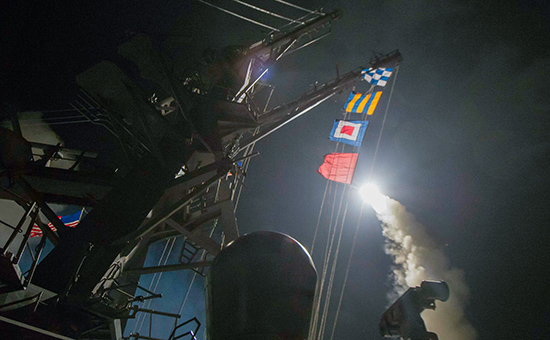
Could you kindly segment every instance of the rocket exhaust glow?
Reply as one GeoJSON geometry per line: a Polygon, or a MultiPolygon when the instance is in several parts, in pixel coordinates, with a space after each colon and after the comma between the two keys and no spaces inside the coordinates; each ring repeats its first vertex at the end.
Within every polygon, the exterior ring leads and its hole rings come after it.
{"type": "Polygon", "coordinates": [[[437,312],[427,310],[422,315],[428,330],[435,332],[443,339],[475,339],[477,335],[476,331],[465,317],[464,312],[469,296],[469,289],[465,281],[463,270],[451,267],[449,261],[444,253],[428,235],[423,225],[418,222],[413,214],[407,211],[404,206],[397,201],[380,193],[375,186],[371,185],[361,188],[361,193],[367,203],[371,205],[375,211],[378,219],[382,225],[382,231],[386,240],[385,252],[392,257],[393,263],[391,278],[393,282],[393,291],[388,294],[388,299],[392,302],[410,287],[418,286],[424,280],[445,280],[451,288],[451,294],[448,301],[437,306],[437,312]]]}

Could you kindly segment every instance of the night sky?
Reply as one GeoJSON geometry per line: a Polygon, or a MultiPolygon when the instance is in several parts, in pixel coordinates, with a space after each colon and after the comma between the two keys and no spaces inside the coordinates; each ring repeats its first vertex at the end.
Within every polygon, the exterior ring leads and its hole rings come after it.
{"type": "MultiPolygon", "coordinates": [[[[547,274],[550,257],[548,223],[550,144],[550,11],[545,1],[388,1],[380,2],[342,1],[318,2],[295,0],[296,4],[309,8],[342,9],[344,18],[334,23],[331,36],[284,59],[267,76],[275,86],[274,105],[286,101],[307,90],[309,84],[334,78],[337,65],[341,73],[366,65],[374,53],[386,53],[399,48],[404,57],[396,82],[372,177],[384,194],[404,204],[448,258],[451,267],[462,269],[471,294],[464,313],[481,339],[548,339],[550,322],[547,274]]],[[[101,1],[86,5],[24,5],[12,1],[2,5],[2,38],[0,80],[2,111],[66,108],[75,94],[74,76],[102,60],[122,61],[115,48],[137,33],[151,35],[159,48],[178,45],[181,60],[193,61],[207,48],[220,48],[233,44],[250,44],[263,38],[266,30],[193,1],[144,2],[122,1],[101,1]]],[[[342,118],[342,108],[349,93],[341,93],[257,144],[256,148],[262,155],[253,159],[236,214],[241,234],[259,230],[273,230],[287,233],[310,248],[327,180],[316,173],[324,155],[334,151],[335,144],[327,139],[334,119],[342,118]]],[[[366,206],[362,218],[335,339],[377,339],[379,317],[389,305],[391,259],[384,251],[384,238],[374,211],[366,206]]],[[[374,115],[361,150],[353,184],[359,185],[367,181],[389,94],[389,85],[374,115]]],[[[338,295],[361,203],[359,196],[352,194],[343,236],[341,258],[333,295],[338,295]]],[[[186,316],[205,312],[201,293],[204,280],[198,277],[186,316]]],[[[190,274],[182,273],[168,278],[169,289],[187,290],[190,274]]],[[[295,18],[302,13],[265,0],[251,2],[295,18]]],[[[242,8],[239,12],[276,26],[285,23],[242,8]]],[[[166,305],[157,309],[177,311],[179,304],[164,298],[166,305]]],[[[85,140],[64,140],[68,146],[80,147],[85,140]]],[[[321,262],[317,249],[313,256],[319,270],[321,262]]],[[[367,91],[368,85],[358,82],[357,91],[367,91]]]]}

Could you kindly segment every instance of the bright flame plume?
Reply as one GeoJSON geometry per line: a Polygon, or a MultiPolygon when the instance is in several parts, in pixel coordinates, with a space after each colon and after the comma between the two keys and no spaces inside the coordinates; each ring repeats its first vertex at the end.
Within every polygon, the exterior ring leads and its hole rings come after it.
{"type": "Polygon", "coordinates": [[[404,206],[397,201],[381,194],[374,184],[369,184],[360,189],[363,199],[373,207],[379,220],[382,224],[382,232],[386,239],[385,252],[392,257],[394,265],[391,277],[395,288],[388,296],[391,303],[407,289],[414,286],[419,286],[423,280],[444,280],[449,284],[451,292],[449,300],[445,302],[438,302],[436,311],[426,310],[422,315],[428,330],[436,332],[441,339],[452,340],[475,339],[477,335],[476,331],[465,317],[464,312],[469,296],[469,289],[465,281],[463,270],[450,267],[449,261],[444,253],[428,235],[423,225],[418,222],[413,214],[407,211],[404,206]]]}

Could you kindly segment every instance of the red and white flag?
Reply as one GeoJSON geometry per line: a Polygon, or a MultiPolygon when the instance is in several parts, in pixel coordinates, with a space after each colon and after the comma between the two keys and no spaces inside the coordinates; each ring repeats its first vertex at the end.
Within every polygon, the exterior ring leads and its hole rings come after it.
{"type": "MultiPolygon", "coordinates": [[[[83,216],[82,212],[78,212],[71,215],[63,216],[59,216],[60,220],[68,227],[76,227],[80,221],[83,216]]],[[[31,230],[30,237],[39,237],[43,235],[42,231],[38,225],[34,224],[31,230]]],[[[48,223],[48,227],[53,231],[58,231],[52,223],[48,223]]]]}

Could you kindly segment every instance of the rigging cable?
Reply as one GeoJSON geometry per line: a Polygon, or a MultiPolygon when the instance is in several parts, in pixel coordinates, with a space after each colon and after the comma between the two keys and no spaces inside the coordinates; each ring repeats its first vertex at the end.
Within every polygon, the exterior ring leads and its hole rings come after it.
{"type": "Polygon", "coordinates": [[[305,24],[304,22],[289,18],[278,14],[253,5],[240,0],[232,0],[235,2],[248,7],[267,14],[274,16],[274,17],[289,21],[289,22],[294,23],[305,24]]]}
{"type": "MultiPolygon", "coordinates": [[[[181,315],[183,311],[183,309],[186,303],[191,290],[197,275],[197,272],[194,272],[192,279],[182,302],[180,306],[178,314],[181,315]]],[[[216,230],[219,219],[215,219],[212,229],[210,232],[209,237],[212,238],[213,234],[216,230]]],[[[219,197],[219,189],[221,184],[221,180],[222,179],[218,180],[218,185],[216,189],[215,200],[216,201],[218,201],[219,197]]],[[[200,261],[204,261],[205,257],[206,259],[207,253],[205,249],[201,255],[200,260],[200,261]]],[[[177,325],[177,319],[175,319],[173,332],[175,332],[177,325]]],[[[236,207],[235,205],[235,209],[236,211],[236,207]]],[[[249,160],[250,158],[246,159],[249,160]]]]}
{"type": "MultiPolygon", "coordinates": [[[[320,330],[320,338],[321,340],[324,336],[325,329],[328,316],[328,309],[329,309],[332,290],[339,253],[344,225],[347,213],[349,202],[349,190],[347,196],[348,200],[347,200],[344,212],[340,226],[338,242],[337,243],[333,261],[331,268],[331,274],[329,278],[329,283],[327,289],[323,314],[321,321],[320,330]]],[[[340,205],[341,207],[342,202],[341,200],[340,205]]]]}
{"type": "MultiPolygon", "coordinates": [[[[340,199],[340,203],[336,217],[334,217],[334,212],[337,200],[339,186],[336,183],[335,187],[333,204],[329,221],[329,226],[328,230],[327,243],[325,249],[325,254],[323,264],[323,269],[321,281],[319,287],[319,297],[316,303],[314,320],[313,324],[315,325],[314,334],[317,334],[317,325],[322,297],[326,280],[329,265],[335,238],[342,205],[347,187],[344,185],[340,199]]],[[[336,151],[338,151],[338,147],[342,144],[342,153],[345,148],[345,143],[337,143],[336,151]]],[[[330,193],[333,182],[329,188],[329,193],[330,193]]],[[[326,297],[325,298],[324,307],[327,303],[326,297]]],[[[321,319],[321,324],[324,324],[323,319],[321,319]]]]}
{"type": "MultiPolygon", "coordinates": [[[[317,286],[316,289],[318,293],[317,298],[315,302],[313,322],[313,327],[312,339],[315,339],[317,332],[317,325],[319,321],[319,313],[323,299],[324,286],[328,269],[329,260],[330,258],[336,232],[336,225],[333,226],[333,220],[335,207],[337,199],[338,186],[336,185],[331,213],[331,216],[329,220],[327,239],[324,256],[323,264],[323,268],[321,276],[321,280],[317,286]]],[[[331,188],[333,183],[331,183],[329,189],[329,193],[331,192],[331,188]]]]}
{"type": "MultiPolygon", "coordinates": [[[[23,113],[23,114],[29,112],[49,113],[66,112],[73,112],[78,111],[78,109],[70,108],[68,109],[58,109],[46,110],[28,111],[20,112],[23,113]]],[[[99,107],[91,107],[86,109],[91,109],[98,110],[101,108],[99,107]]]]}
{"type": "MultiPolygon", "coordinates": [[[[39,118],[24,118],[26,119],[19,118],[20,123],[21,122],[32,121],[36,121],[40,122],[50,120],[70,119],[82,118],[82,115],[79,115],[75,116],[63,116],[57,117],[59,116],[49,117],[45,117],[43,116],[39,118]]],[[[45,112],[43,111],[37,111],[40,112],[45,112]]]]}
{"type": "MultiPolygon", "coordinates": [[[[331,234],[334,239],[335,225],[333,223],[334,217],[334,213],[336,206],[336,199],[339,187],[338,185],[327,179],[330,183],[329,188],[329,196],[332,192],[332,187],[334,186],[334,197],[329,221],[328,230],[327,242],[325,248],[323,263],[322,279],[320,285],[320,293],[322,293],[324,285],[324,281],[326,277],[327,268],[329,260],[330,255],[330,251],[332,247],[331,234]],[[333,228],[333,224],[334,226],[334,231],[333,228]]],[[[341,143],[337,143],[335,152],[338,152],[338,147],[339,149],[341,143]]],[[[344,146],[342,142],[342,150],[343,152],[344,146]]],[[[320,301],[318,301],[318,306],[319,308],[320,301]]]]}
{"type": "MultiPolygon", "coordinates": [[[[240,184],[238,191],[237,196],[234,202],[234,212],[236,212],[243,186],[244,186],[245,176],[246,172],[247,173],[251,158],[246,158],[243,163],[243,178],[240,184]]],[[[246,147],[244,154],[243,152],[243,157],[245,157],[251,154],[254,150],[255,144],[257,143],[253,143],[246,147]]],[[[253,136],[257,135],[260,130],[260,126],[256,127],[253,133],[253,136]]]]}
{"type": "Polygon", "coordinates": [[[87,120],[82,120],[78,121],[74,121],[60,122],[42,123],[24,123],[20,125],[25,127],[32,126],[41,126],[60,125],[67,124],[86,123],[91,123],[91,121],[87,120]]]}
{"type": "Polygon", "coordinates": [[[329,184],[330,180],[326,180],[326,184],[323,197],[321,204],[320,212],[319,212],[316,226],[312,242],[310,249],[310,255],[313,256],[314,248],[319,227],[320,223],[320,221],[324,205],[329,184]]]}
{"type": "MultiPolygon", "coordinates": [[[[163,265],[167,265],[165,264],[167,263],[174,245],[177,237],[173,237],[167,240],[167,244],[171,241],[172,241],[171,245],[165,258],[164,261],[163,265]]],[[[159,273],[158,274],[158,278],[152,291],[155,293],[162,277],[163,272],[159,273]]],[[[145,315],[142,319],[141,317],[141,322],[140,326],[138,330],[138,334],[140,332],[142,327],[145,320],[145,315]]],[[[147,304],[147,308],[149,308],[152,302],[152,299],[149,299],[147,304]]],[[[156,278],[154,276],[153,278],[150,285],[151,288],[154,279],[156,278]]],[[[160,265],[160,260],[159,263],[160,265]]],[[[156,277],[156,272],[155,275],[156,277]]]]}
{"type": "MultiPolygon", "coordinates": [[[[327,247],[325,251],[324,268],[320,285],[316,287],[316,297],[314,301],[314,313],[312,325],[310,328],[310,339],[315,339],[319,329],[320,333],[319,336],[322,338],[326,324],[326,320],[328,316],[328,307],[330,303],[330,298],[332,291],[334,277],[335,267],[331,267],[331,276],[329,279],[329,287],[326,292],[325,303],[323,310],[323,314],[319,328],[317,330],[317,325],[322,297],[324,284],[326,279],[326,269],[330,260],[330,255],[327,259],[327,254],[330,254],[329,250],[329,241],[331,232],[332,231],[332,238],[330,248],[332,251],[332,246],[336,231],[340,214],[341,208],[344,198],[344,193],[343,191],[340,201],[340,206],[335,223],[333,232],[332,230],[332,223],[329,227],[329,239],[327,239],[327,247]]],[[[337,248],[333,262],[333,266],[337,265],[341,236],[343,229],[343,224],[346,218],[348,204],[346,204],[345,212],[342,218],[343,220],[341,227],[337,248]]],[[[320,210],[312,247],[313,248],[315,243],[315,239],[318,231],[319,222],[323,208],[325,196],[324,197],[320,210]]],[[[351,112],[345,112],[344,119],[347,120],[351,117],[351,112]]],[[[366,93],[372,93],[374,86],[371,86],[366,93]]],[[[336,193],[335,193],[333,205],[333,210],[336,202],[336,193]]],[[[335,152],[338,152],[339,141],[335,147],[335,152]]],[[[366,120],[366,112],[362,116],[362,120],[366,120]]],[[[342,151],[343,153],[346,144],[342,143],[342,151]]],[[[329,181],[332,187],[332,181],[327,179],[327,185],[329,181]]],[[[358,149],[358,147],[354,147],[354,151],[358,149]]],[[[331,224],[333,218],[331,214],[331,224]]],[[[349,199],[349,191],[347,196],[349,199]]]]}
{"type": "MultiPolygon", "coordinates": [[[[157,264],[157,266],[160,266],[163,258],[169,243],[170,239],[167,239],[162,253],[157,264]]],[[[136,331],[137,325],[141,318],[142,313],[136,318],[136,321],[134,325],[133,333],[136,331]]],[[[155,273],[149,285],[149,286],[148,290],[151,291],[152,286],[155,279],[157,275],[157,273],[155,273]]],[[[144,302],[140,302],[143,308],[143,305],[146,303],[144,302]]]]}
{"type": "Polygon", "coordinates": [[[387,104],[386,107],[382,124],[379,136],[375,150],[372,163],[369,172],[369,180],[371,179],[374,167],[376,160],[379,147],[384,128],[388,111],[391,101],[394,89],[395,84],[397,79],[399,69],[399,65],[396,69],[396,73],[392,83],[392,87],[390,92],[390,96],[387,104]]]}
{"type": "MultiPolygon", "coordinates": [[[[320,296],[323,292],[324,281],[326,280],[326,272],[324,271],[321,282],[321,289],[318,290],[319,298],[315,307],[314,315],[313,330],[310,329],[310,339],[315,339],[318,334],[318,339],[322,339],[324,337],[326,326],[326,321],[328,317],[328,312],[337,263],[339,254],[341,237],[346,216],[349,200],[348,200],[342,220],[340,231],[339,239],[337,244],[331,269],[331,274],[329,278],[329,282],[326,293],[323,314],[320,322],[319,329],[317,329],[317,322],[321,298],[320,296]]],[[[382,125],[376,147],[374,159],[370,169],[369,178],[371,177],[382,135],[389,107],[393,93],[395,83],[397,76],[397,69],[396,72],[396,76],[393,83],[388,102],[385,111],[382,125]]],[[[339,300],[335,319],[331,335],[331,340],[334,334],[343,296],[345,285],[349,272],[349,267],[351,263],[351,259],[352,253],[350,253],[350,258],[347,265],[345,278],[339,300]]],[[[324,270],[325,269],[330,259],[330,255],[325,254],[324,270]]],[[[361,208],[359,219],[357,224],[359,225],[363,210],[364,203],[361,208]]],[[[368,92],[371,94],[375,86],[371,86],[368,92]]],[[[334,238],[336,231],[336,225],[331,237],[334,238]]],[[[353,242],[352,251],[355,247],[356,235],[353,242]]],[[[344,198],[343,194],[339,205],[341,205],[344,198]]],[[[363,120],[367,117],[364,113],[362,120],[363,120]]],[[[357,226],[355,235],[358,233],[358,226],[357,226]]],[[[331,240],[331,248],[332,249],[333,240],[331,240]]]]}
{"type": "MultiPolygon", "coordinates": [[[[353,252],[355,247],[359,229],[359,227],[365,204],[362,203],[357,224],[347,265],[344,279],[335,317],[331,336],[331,340],[333,339],[340,311],[344,293],[351,264],[353,256],[353,252]]],[[[372,174],[376,160],[376,157],[381,139],[389,107],[393,94],[395,83],[396,83],[399,69],[399,66],[397,66],[395,76],[393,80],[389,98],[386,107],[385,111],[382,125],[376,147],[371,168],[369,171],[369,181],[372,176],[372,174]]]]}
{"type": "MultiPolygon", "coordinates": [[[[312,319],[314,320],[311,324],[312,329],[311,330],[311,335],[310,339],[314,339],[317,330],[317,326],[320,307],[321,303],[324,284],[324,276],[322,273],[321,277],[321,281],[316,285],[316,293],[314,301],[314,309],[312,319]]],[[[330,237],[332,228],[332,225],[329,220],[327,239],[327,244],[325,248],[324,258],[323,263],[323,269],[327,262],[326,256],[328,252],[329,248],[330,237]]],[[[332,192],[332,187],[333,183],[327,179],[327,182],[331,182],[328,187],[329,196],[332,192]]],[[[336,200],[334,197],[334,203],[336,200]]]]}
{"type": "Polygon", "coordinates": [[[355,247],[359,229],[360,223],[362,216],[365,204],[362,203],[354,235],[352,245],[350,252],[350,256],[349,256],[343,283],[343,285],[339,299],[334,322],[332,330],[330,339],[333,339],[341,307],[341,305],[346,284],[349,273],[349,269],[352,261],[352,256],[355,247]]]}
{"type": "MultiPolygon", "coordinates": [[[[320,17],[319,15],[315,15],[315,13],[308,13],[304,15],[295,20],[299,21],[297,22],[304,22],[304,24],[305,24],[320,17]]],[[[293,29],[293,23],[290,23],[290,22],[280,27],[281,32],[282,31],[284,31],[288,28],[293,29]]],[[[323,14],[321,16],[325,14],[323,12],[323,14]]]]}
{"type": "MultiPolygon", "coordinates": [[[[331,216],[329,220],[329,225],[327,239],[327,243],[325,249],[323,264],[323,270],[320,283],[316,287],[316,293],[314,301],[313,321],[310,328],[310,339],[314,339],[317,332],[317,326],[320,308],[326,275],[328,268],[328,263],[329,263],[332,246],[335,235],[337,222],[334,225],[334,231],[333,228],[333,219],[338,187],[336,183],[333,205],[331,212],[331,216]]],[[[327,191],[328,190],[329,196],[332,192],[332,189],[334,182],[327,179],[327,183],[320,210],[312,244],[311,256],[312,256],[323,210],[327,191]]],[[[342,153],[346,147],[344,143],[337,142],[335,148],[334,152],[337,153],[340,146],[342,147],[342,153]]],[[[345,113],[344,119],[349,119],[352,113],[345,113]]],[[[340,201],[342,203],[345,190],[345,187],[340,201]]],[[[337,216],[336,221],[339,220],[337,216]]]]}
{"type": "MultiPolygon", "coordinates": [[[[345,185],[340,200],[338,212],[335,220],[334,221],[335,224],[328,258],[325,258],[325,267],[328,268],[328,264],[330,260],[330,252],[332,252],[333,245],[339,219],[340,221],[340,214],[344,198],[346,198],[346,204],[342,218],[339,231],[339,236],[334,255],[333,262],[331,266],[331,274],[329,277],[329,282],[326,293],[323,313],[319,327],[319,339],[323,338],[327,320],[333,284],[335,275],[336,267],[338,260],[341,241],[344,226],[348,210],[350,191],[345,192],[349,187],[345,185]]],[[[326,272],[323,273],[323,286],[326,279],[326,272]]],[[[344,151],[345,145],[343,145],[342,151],[344,151]]],[[[365,115],[363,115],[363,119],[365,119],[365,115]]],[[[357,150],[357,147],[353,148],[357,150]]]]}
{"type": "Polygon", "coordinates": [[[280,30],[276,28],[259,22],[254,20],[230,11],[203,0],[196,0],[202,3],[215,8],[221,11],[229,14],[239,18],[250,22],[265,28],[271,29],[270,30],[279,32],[280,30]]]}
{"type": "MultiPolygon", "coordinates": [[[[329,183],[332,184],[332,182],[331,181],[327,179],[326,181],[326,185],[319,213],[312,243],[310,252],[310,256],[313,256],[314,249],[315,245],[321,218],[324,206],[326,195],[329,188],[329,183]]],[[[339,143],[336,143],[335,150],[334,148],[334,153],[336,153],[338,149],[339,143]]]]}
{"type": "MultiPolygon", "coordinates": [[[[192,287],[196,278],[198,272],[194,272],[192,279],[182,302],[180,306],[178,314],[181,315],[183,311],[183,309],[186,303],[192,287]]],[[[216,219],[214,223],[213,227],[209,235],[210,239],[212,236],[217,227],[218,219],[216,219]]],[[[207,255],[207,251],[204,251],[201,255],[200,261],[204,261],[207,255]]],[[[174,332],[177,326],[177,317],[174,322],[174,328],[173,330],[174,332]]]]}
{"type": "Polygon", "coordinates": [[[310,10],[299,6],[283,0],[275,0],[275,1],[288,6],[304,11],[315,14],[325,15],[325,13],[310,10]]]}

